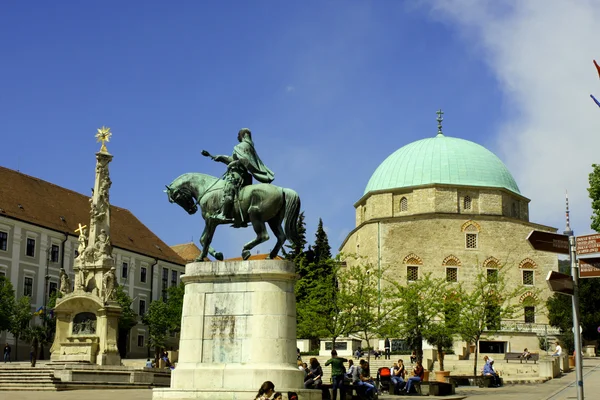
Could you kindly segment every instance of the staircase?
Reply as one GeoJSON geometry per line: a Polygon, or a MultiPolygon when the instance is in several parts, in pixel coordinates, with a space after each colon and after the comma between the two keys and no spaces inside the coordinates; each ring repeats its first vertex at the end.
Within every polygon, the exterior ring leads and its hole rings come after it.
{"type": "Polygon", "coordinates": [[[54,377],[54,371],[52,368],[40,367],[35,368],[22,366],[2,366],[0,369],[0,390],[23,391],[23,390],[32,391],[53,391],[60,390],[62,385],[60,379],[54,377]]]}

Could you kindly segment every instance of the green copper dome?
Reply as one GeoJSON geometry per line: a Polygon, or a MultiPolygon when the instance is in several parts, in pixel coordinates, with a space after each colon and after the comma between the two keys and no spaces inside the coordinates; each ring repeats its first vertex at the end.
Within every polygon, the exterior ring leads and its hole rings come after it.
{"type": "Polygon", "coordinates": [[[364,194],[374,191],[431,184],[446,184],[504,188],[516,193],[521,194],[514,179],[502,161],[494,154],[482,146],[470,141],[451,137],[447,137],[440,133],[436,137],[423,139],[409,144],[392,153],[375,171],[368,182],[364,194]]]}

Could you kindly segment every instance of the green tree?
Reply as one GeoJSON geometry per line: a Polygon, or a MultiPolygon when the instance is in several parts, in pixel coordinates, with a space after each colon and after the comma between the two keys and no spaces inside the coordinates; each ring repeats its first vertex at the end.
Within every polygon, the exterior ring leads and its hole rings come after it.
{"type": "MultiPolygon", "coordinates": [[[[597,330],[598,322],[600,319],[600,287],[595,279],[579,279],[579,288],[580,322],[581,323],[583,339],[587,341],[596,341],[600,340],[600,335],[597,330]]],[[[565,349],[570,353],[574,350],[574,339],[572,329],[573,325],[572,308],[572,301],[570,296],[556,293],[547,300],[547,304],[549,323],[553,326],[558,328],[563,336],[562,341],[565,349]]],[[[564,273],[570,274],[570,262],[567,260],[559,260],[559,270],[564,273]]]]}
{"type": "Polygon", "coordinates": [[[169,330],[174,333],[179,333],[181,330],[181,323],[185,286],[182,281],[179,285],[170,287],[168,290],[167,305],[168,313],[170,321],[170,326],[169,330]]]}
{"type": "MultiPolygon", "coordinates": [[[[56,320],[52,311],[56,304],[56,300],[62,297],[62,295],[58,290],[50,295],[47,303],[45,312],[38,315],[41,321],[41,326],[35,326],[34,328],[43,330],[43,335],[36,331],[31,331],[38,340],[39,350],[38,359],[40,360],[44,359],[44,348],[53,341],[56,329],[56,320]]],[[[31,342],[33,336],[30,336],[27,340],[31,342]]]]}
{"type": "MultiPolygon", "coordinates": [[[[474,375],[477,375],[477,369],[479,342],[484,333],[492,334],[501,329],[501,321],[505,319],[514,319],[519,315],[521,307],[515,303],[513,299],[517,299],[526,291],[536,292],[529,287],[519,286],[512,288],[508,286],[506,275],[510,268],[500,265],[494,274],[484,269],[478,272],[473,282],[467,290],[461,290],[460,296],[461,304],[458,329],[463,340],[475,344],[474,375]]],[[[538,293],[533,293],[535,298],[538,293]]]]}
{"type": "Polygon", "coordinates": [[[313,250],[315,254],[315,262],[320,263],[318,262],[329,260],[332,256],[327,234],[323,227],[323,222],[320,217],[317,229],[316,234],[315,244],[313,250]]]}
{"type": "Polygon", "coordinates": [[[115,301],[118,303],[122,310],[118,323],[118,338],[117,343],[119,352],[122,358],[125,358],[127,351],[127,343],[129,339],[130,332],[133,327],[137,325],[138,321],[138,315],[131,307],[133,301],[125,291],[122,285],[116,285],[114,295],[115,301]]]}
{"type": "Polygon", "coordinates": [[[298,337],[311,339],[316,341],[320,338],[332,338],[334,347],[337,338],[348,333],[349,325],[347,314],[343,312],[344,302],[343,294],[340,294],[339,287],[339,275],[341,267],[339,260],[328,260],[329,268],[332,272],[328,279],[321,279],[312,281],[312,285],[305,288],[307,294],[302,301],[297,302],[297,333],[298,337]]]}
{"type": "Polygon", "coordinates": [[[600,230],[600,165],[596,164],[592,164],[593,171],[589,175],[589,186],[588,190],[589,196],[592,201],[592,214],[591,218],[592,220],[591,227],[594,231],[599,232],[600,230]]]}
{"type": "Polygon", "coordinates": [[[170,329],[172,325],[172,318],[170,317],[167,302],[160,300],[151,302],[149,307],[142,319],[143,323],[148,326],[149,334],[148,347],[154,347],[155,353],[155,358],[158,359],[160,352],[160,350],[166,346],[167,338],[170,329]]]}
{"type": "Polygon", "coordinates": [[[453,341],[453,335],[457,330],[456,321],[458,317],[456,312],[449,312],[456,309],[447,303],[458,301],[458,289],[442,278],[431,278],[431,274],[425,274],[422,278],[414,282],[404,285],[395,280],[389,282],[393,290],[391,295],[397,305],[393,317],[386,321],[386,332],[388,336],[397,335],[403,337],[411,348],[416,350],[417,359],[421,360],[423,352],[422,345],[424,339],[437,348],[440,370],[444,370],[443,361],[444,348],[452,347],[453,341]]]}
{"type": "Polygon", "coordinates": [[[15,338],[15,359],[17,359],[18,343],[20,338],[26,333],[33,316],[31,309],[31,300],[29,296],[25,296],[17,300],[11,316],[10,322],[11,321],[9,330],[15,338]]]}
{"type": "Polygon", "coordinates": [[[368,263],[357,263],[340,270],[338,283],[339,287],[340,311],[347,318],[348,334],[355,334],[368,343],[377,336],[386,332],[384,327],[397,306],[395,302],[390,301],[392,292],[388,286],[380,287],[380,282],[386,279],[384,271],[368,263]]]}
{"type": "Polygon", "coordinates": [[[10,330],[11,326],[11,316],[15,306],[15,293],[12,284],[9,279],[4,276],[0,276],[0,332],[10,330]]]}

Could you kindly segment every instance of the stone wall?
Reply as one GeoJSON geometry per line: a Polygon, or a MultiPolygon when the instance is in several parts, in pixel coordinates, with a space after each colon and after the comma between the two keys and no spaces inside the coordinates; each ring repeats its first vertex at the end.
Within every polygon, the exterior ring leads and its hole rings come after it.
{"type": "MultiPolygon", "coordinates": [[[[508,268],[507,280],[514,287],[523,283],[522,265],[528,263],[527,269],[533,264],[534,282],[532,288],[541,291],[539,299],[543,301],[551,295],[544,280],[549,270],[558,270],[558,260],[555,254],[533,250],[526,238],[532,229],[555,232],[554,228],[528,222],[528,199],[502,189],[440,186],[434,186],[417,189],[406,189],[364,197],[356,206],[358,224],[343,243],[341,250],[343,254],[366,257],[366,261],[376,265],[380,254],[380,266],[401,282],[407,282],[407,264],[405,260],[411,253],[423,262],[419,267],[419,276],[430,271],[436,277],[446,277],[444,260],[452,256],[458,263],[458,281],[468,284],[473,281],[479,271],[491,260],[508,268]],[[466,248],[466,233],[476,234],[477,248],[466,248]],[[409,210],[402,212],[399,205],[402,197],[406,197],[409,210]],[[471,209],[464,210],[464,198],[468,195],[471,199],[471,209]],[[361,214],[365,205],[367,212],[363,221],[361,214]]],[[[536,310],[535,323],[547,323],[547,317],[539,306],[536,310]]],[[[349,264],[356,261],[347,258],[349,264]]],[[[519,303],[524,299],[513,299],[519,303]]]]}

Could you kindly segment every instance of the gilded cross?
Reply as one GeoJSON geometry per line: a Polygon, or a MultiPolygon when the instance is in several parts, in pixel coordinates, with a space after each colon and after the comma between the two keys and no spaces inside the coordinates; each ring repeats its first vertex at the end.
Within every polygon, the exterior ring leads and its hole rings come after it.
{"type": "Polygon", "coordinates": [[[98,128],[95,137],[97,138],[97,142],[102,142],[101,150],[100,151],[104,152],[108,152],[104,142],[108,142],[112,134],[109,127],[107,127],[103,126],[102,128],[98,128]]]}
{"type": "Polygon", "coordinates": [[[83,227],[81,223],[79,223],[78,226],[79,228],[75,230],[76,234],[77,232],[82,233],[83,233],[83,229],[87,227],[87,225],[83,225],[83,227]]]}
{"type": "Polygon", "coordinates": [[[438,128],[438,134],[442,134],[442,124],[443,118],[442,116],[444,113],[440,108],[436,113],[438,117],[437,116],[438,128]]]}

